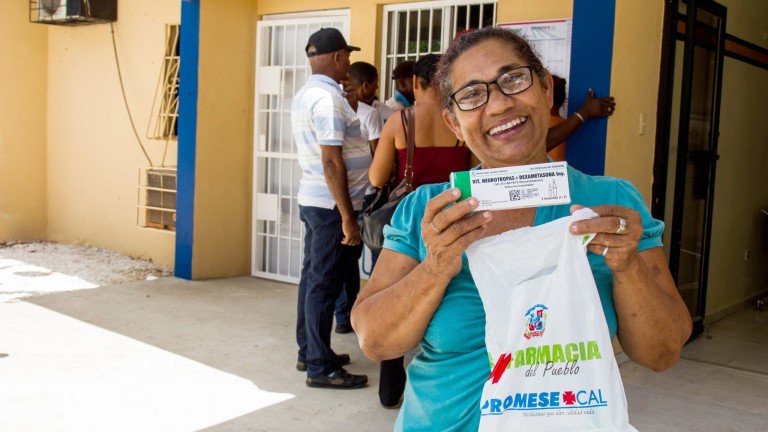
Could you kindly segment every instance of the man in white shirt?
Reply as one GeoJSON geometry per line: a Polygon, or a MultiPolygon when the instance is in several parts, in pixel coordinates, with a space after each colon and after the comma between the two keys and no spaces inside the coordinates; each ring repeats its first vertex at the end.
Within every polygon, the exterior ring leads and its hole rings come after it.
{"type": "Polygon", "coordinates": [[[313,73],[293,99],[291,116],[292,130],[298,153],[298,162],[303,171],[298,193],[299,214],[305,228],[303,265],[299,284],[296,334],[299,347],[297,369],[307,373],[306,385],[310,387],[331,388],[359,388],[367,385],[367,376],[350,374],[342,366],[350,362],[349,354],[335,354],[330,345],[334,305],[343,284],[343,247],[360,245],[361,239],[357,218],[368,182],[368,171],[371,161],[371,155],[366,138],[362,136],[358,118],[345,99],[339,83],[347,77],[350,53],[360,48],[348,45],[342,34],[335,28],[322,28],[311,35],[305,49],[313,73]]]}

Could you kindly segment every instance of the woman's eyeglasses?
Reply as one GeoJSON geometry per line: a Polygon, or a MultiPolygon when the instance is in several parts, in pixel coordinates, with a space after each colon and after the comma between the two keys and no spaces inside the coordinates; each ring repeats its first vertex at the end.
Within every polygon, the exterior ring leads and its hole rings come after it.
{"type": "Polygon", "coordinates": [[[463,88],[450,95],[450,99],[454,101],[459,109],[463,111],[470,111],[478,108],[486,104],[489,99],[490,86],[495,83],[504,95],[511,96],[523,92],[532,86],[533,82],[531,66],[523,66],[511,70],[504,73],[494,80],[489,82],[476,83],[463,88]]]}

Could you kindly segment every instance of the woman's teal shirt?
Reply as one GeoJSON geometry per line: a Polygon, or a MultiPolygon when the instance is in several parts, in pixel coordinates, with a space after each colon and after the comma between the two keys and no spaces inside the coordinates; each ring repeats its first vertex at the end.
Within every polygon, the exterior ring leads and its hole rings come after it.
{"type": "MultiPolygon", "coordinates": [[[[448,285],[443,299],[435,313],[420,344],[421,351],[408,366],[404,401],[395,427],[395,431],[474,431],[478,428],[480,416],[480,399],[484,382],[491,374],[485,344],[485,315],[481,300],[469,270],[466,256],[464,256],[462,270],[448,285]]],[[[609,177],[589,176],[568,167],[569,185],[572,204],[580,204],[588,207],[609,204],[631,207],[640,213],[644,229],[639,245],[639,251],[660,246],[664,223],[653,218],[636,188],[624,180],[609,177]]],[[[426,251],[421,238],[421,221],[427,201],[451,187],[448,183],[422,186],[403,200],[393,217],[390,226],[385,227],[385,248],[404,254],[420,262],[425,259],[426,251]]],[[[596,283],[611,337],[617,333],[617,321],[612,295],[612,273],[604,263],[603,257],[589,253],[588,258],[596,283]]],[[[570,204],[537,208],[534,225],[539,225],[570,215],[570,204]]]]}

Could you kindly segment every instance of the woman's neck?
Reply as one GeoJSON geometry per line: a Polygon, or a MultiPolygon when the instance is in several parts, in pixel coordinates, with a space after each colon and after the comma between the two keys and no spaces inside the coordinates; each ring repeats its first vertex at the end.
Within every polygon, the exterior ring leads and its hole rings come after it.
{"type": "Polygon", "coordinates": [[[436,98],[434,90],[430,89],[426,90],[418,89],[414,90],[415,97],[415,101],[414,105],[419,103],[426,104],[433,104],[436,102],[436,98]]]}

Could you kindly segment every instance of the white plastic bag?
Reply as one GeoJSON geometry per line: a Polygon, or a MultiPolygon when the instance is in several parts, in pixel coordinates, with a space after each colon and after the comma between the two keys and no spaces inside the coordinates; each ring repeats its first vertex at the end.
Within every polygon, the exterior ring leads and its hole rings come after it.
{"type": "Polygon", "coordinates": [[[570,216],[539,226],[515,230],[475,242],[467,251],[470,269],[479,291],[486,313],[486,341],[492,373],[484,386],[481,402],[480,431],[635,431],[628,421],[626,400],[608,329],[584,247],[594,235],[575,237],[567,229],[572,222],[597,216],[592,210],[582,209],[570,216]]]}

